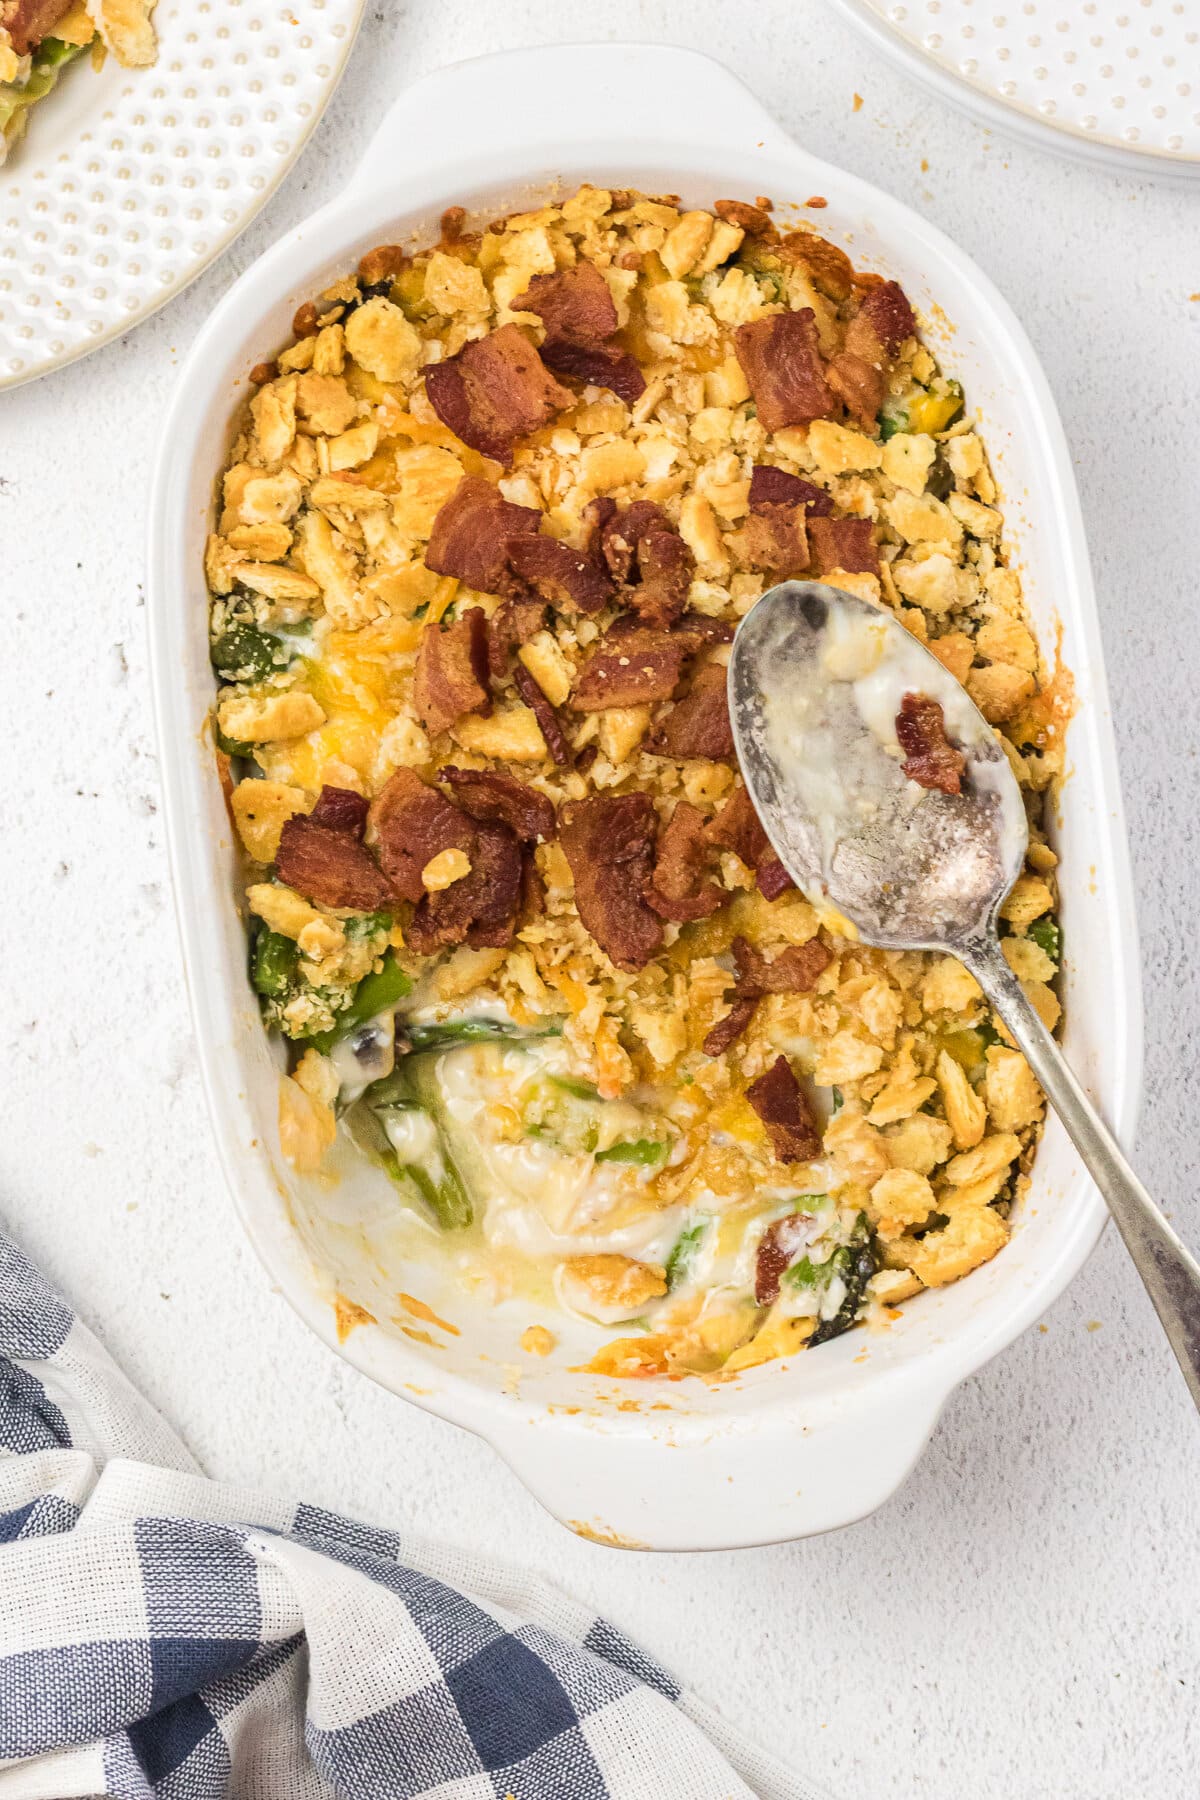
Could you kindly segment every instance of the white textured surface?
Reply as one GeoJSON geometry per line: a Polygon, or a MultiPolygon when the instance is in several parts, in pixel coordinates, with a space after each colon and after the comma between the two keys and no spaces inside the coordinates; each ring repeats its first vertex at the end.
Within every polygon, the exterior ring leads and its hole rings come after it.
{"type": "Polygon", "coordinates": [[[964,83],[964,92],[999,102],[1054,129],[1129,151],[1191,161],[1200,160],[1200,17],[1192,0],[836,0],[849,14],[869,18],[929,64],[964,83]]]}
{"type": "Polygon", "coordinates": [[[86,56],[64,73],[50,96],[35,107],[28,130],[0,171],[0,389],[93,350],[146,316],[202,269],[259,208],[294,160],[320,115],[348,53],[364,0],[167,0],[154,11],[159,56],[152,68],[125,70],[110,56],[97,74],[86,56]]]}
{"type": "Polygon", "coordinates": [[[525,1560],[611,1613],[713,1700],[846,1800],[1189,1800],[1194,1791],[1200,1573],[1200,1444],[1195,1417],[1136,1279],[1111,1235],[1047,1321],[957,1393],[926,1457],[899,1497],[874,1518],[837,1536],[762,1552],[646,1560],[579,1542],[548,1520],[486,1448],[374,1389],[304,1334],[240,1241],[212,1150],[192,1058],[165,867],[146,681],[140,582],[148,456],[178,353],[234,269],[338,188],[399,84],[437,63],[491,48],[596,34],[676,39],[723,57],[797,134],[831,159],[916,202],[976,256],[1020,311],[1043,357],[1073,442],[1095,558],[1136,862],[1148,1004],[1148,1076],[1140,1164],[1196,1243],[1194,1070],[1200,1057],[1195,817],[1200,816],[1194,554],[1194,373],[1200,337],[1191,201],[1006,145],[892,74],[814,0],[739,8],[698,0],[586,7],[561,1],[445,5],[370,12],[345,83],[293,177],[231,254],[134,336],[0,401],[0,535],[5,557],[7,766],[0,799],[7,913],[0,973],[7,1121],[0,1151],[0,1211],[218,1478],[271,1487],[525,1560]]]}

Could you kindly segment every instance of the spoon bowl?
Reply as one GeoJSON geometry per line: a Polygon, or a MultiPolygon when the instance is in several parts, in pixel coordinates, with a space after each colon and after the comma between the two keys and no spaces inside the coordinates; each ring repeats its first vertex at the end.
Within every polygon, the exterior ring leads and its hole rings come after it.
{"type": "Polygon", "coordinates": [[[834,907],[865,942],[885,948],[940,950],[960,957],[1018,1045],[1098,1185],[1155,1306],[1196,1404],[1200,1409],[1200,1266],[1143,1187],[1007,963],[996,932],[1000,906],[1022,869],[1029,839],[1024,803],[1001,740],[951,674],[887,609],[822,583],[789,581],[770,589],[742,621],[733,644],[728,677],[729,707],[738,759],[752,800],[775,851],[801,890],[818,906],[834,907]]]}
{"type": "Polygon", "coordinates": [[[871,944],[897,949],[962,947],[993,932],[998,908],[1022,869],[1029,833],[1020,789],[997,735],[952,675],[900,622],[871,602],[821,583],[790,581],[771,589],[744,619],[734,643],[729,672],[730,710],[738,758],[768,837],[798,884],[814,900],[830,902],[871,944]],[[941,707],[948,734],[965,759],[959,793],[923,787],[906,776],[894,724],[905,693],[924,695],[941,707]]]}

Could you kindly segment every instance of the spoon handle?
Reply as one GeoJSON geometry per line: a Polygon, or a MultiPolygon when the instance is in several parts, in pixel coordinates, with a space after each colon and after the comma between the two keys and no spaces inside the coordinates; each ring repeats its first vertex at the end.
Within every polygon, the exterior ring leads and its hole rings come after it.
{"type": "Polygon", "coordinates": [[[1030,1004],[993,937],[962,952],[963,959],[1015,1039],[1100,1190],[1155,1307],[1196,1404],[1200,1409],[1200,1266],[1147,1193],[1073,1073],[1056,1042],[1030,1004]]]}

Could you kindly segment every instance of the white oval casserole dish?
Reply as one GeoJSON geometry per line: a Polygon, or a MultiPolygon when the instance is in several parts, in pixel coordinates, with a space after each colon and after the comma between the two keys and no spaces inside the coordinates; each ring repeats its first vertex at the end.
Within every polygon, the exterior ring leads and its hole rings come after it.
{"type": "Polygon", "coordinates": [[[200,1061],[223,1165],[244,1223],[269,1272],[302,1316],[334,1350],[394,1392],[486,1437],[560,1520],[613,1543],[665,1549],[726,1548],[804,1536],[860,1519],[892,1494],[916,1460],[952,1387],[1012,1341],[1061,1293],[1099,1238],[1105,1209],[1056,1121],[1050,1123],[1009,1246],[960,1284],[920,1296],[887,1333],[853,1332],[793,1361],[762,1366],[727,1384],[610,1381],[581,1371],[586,1341],[568,1327],[544,1362],[518,1352],[528,1308],[489,1308],[447,1288],[434,1265],[386,1269],[365,1248],[361,1227],[392,1201],[366,1167],[333,1182],[297,1177],[279,1156],[276,1117],[281,1047],[268,1044],[248,982],[237,851],[214,770],[207,720],[214,697],[201,552],[234,413],[246,397],[248,370],[288,337],[292,312],[379,242],[434,239],[441,210],[457,203],[483,219],[588,181],[679,193],[689,205],[765,193],[780,201],[826,196],[819,229],[847,247],[858,264],[897,277],[926,321],[926,337],[980,416],[1036,628],[1074,673],[1078,698],[1059,836],[1067,955],[1066,1044],[1077,1070],[1125,1140],[1133,1133],[1140,1069],[1141,1027],[1135,922],[1105,678],[1082,522],[1066,444],[1042,371],[1012,311],[963,253],[908,208],[813,157],[785,136],[734,77],[703,56],[663,47],[599,45],[520,51],[457,65],[429,77],[399,97],[347,191],[269,250],[231,288],[188,354],[163,433],[151,513],[150,612],[152,662],[172,864],[200,1061]],[[346,1333],[333,1304],[339,1292],[376,1316],[346,1333]],[[399,1289],[431,1307],[455,1332],[404,1309],[399,1289]]]}

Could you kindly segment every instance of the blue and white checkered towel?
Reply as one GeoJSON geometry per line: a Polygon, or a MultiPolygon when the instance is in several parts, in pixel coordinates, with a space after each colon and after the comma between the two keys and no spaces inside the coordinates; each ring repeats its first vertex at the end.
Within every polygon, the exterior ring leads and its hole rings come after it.
{"type": "Polygon", "coordinates": [[[182,1444],[122,1376],[100,1345],[16,1248],[0,1235],[0,1793],[8,1800],[57,1800],[101,1794],[127,1800],[399,1800],[725,1800],[755,1794],[774,1800],[819,1800],[814,1791],[750,1748],[616,1629],[536,1580],[309,1507],[219,1485],[204,1479],[182,1444]]]}

